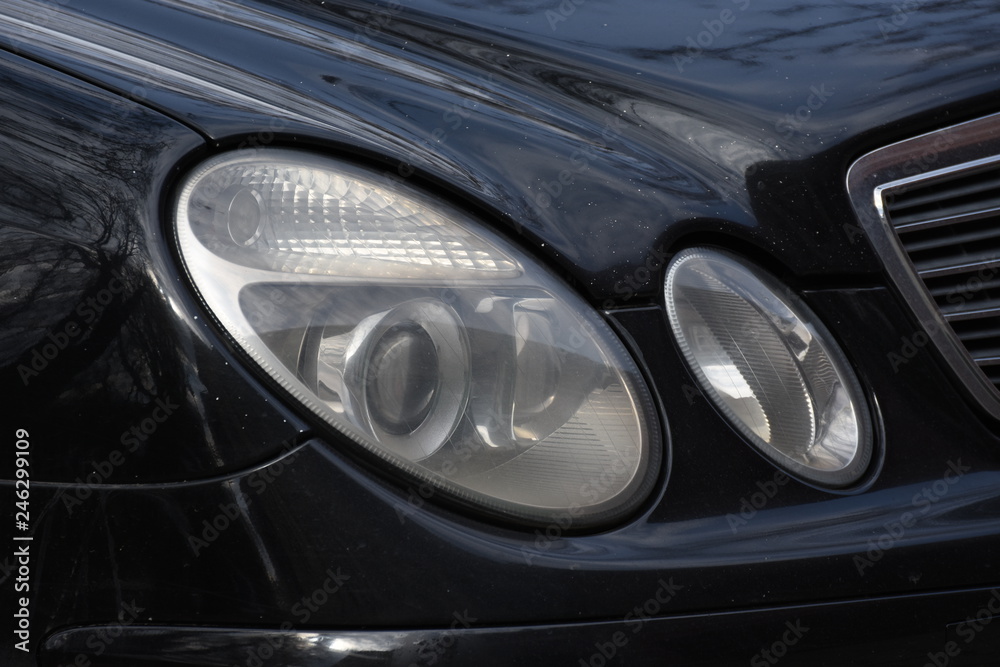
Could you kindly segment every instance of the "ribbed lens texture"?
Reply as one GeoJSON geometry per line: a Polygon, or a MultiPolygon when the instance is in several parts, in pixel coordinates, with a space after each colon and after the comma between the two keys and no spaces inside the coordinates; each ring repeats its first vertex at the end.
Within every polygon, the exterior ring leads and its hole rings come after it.
{"type": "Polygon", "coordinates": [[[442,217],[399,196],[374,180],[362,181],[318,169],[265,163],[217,169],[199,182],[190,195],[189,214],[193,230],[206,247],[231,261],[295,273],[377,275],[396,270],[383,267],[389,262],[410,267],[412,276],[442,275],[450,271],[466,272],[515,273],[517,263],[474,235],[451,224],[442,217]],[[233,230],[238,230],[239,245],[233,244],[233,230]],[[240,251],[248,245],[253,253],[240,251]],[[259,201],[259,210],[251,206],[259,201]]]}
{"type": "Polygon", "coordinates": [[[666,277],[666,299],[672,328],[686,359],[711,400],[747,438],[772,460],[813,481],[839,488],[855,482],[862,476],[871,457],[871,428],[862,392],[847,363],[824,328],[799,299],[766,274],[750,267],[724,252],[692,248],[676,255],[666,277]]]}
{"type": "MultiPolygon", "coordinates": [[[[713,332],[710,340],[721,347],[722,358],[710,360],[727,369],[726,378],[714,384],[732,410],[765,442],[790,456],[806,462],[808,454],[806,449],[812,443],[815,432],[812,405],[794,357],[788,353],[785,342],[766,318],[749,303],[713,277],[693,270],[688,274],[690,281],[684,285],[684,293],[692,309],[707,331],[713,332]],[[746,392],[734,391],[745,386],[746,392]]],[[[699,356],[699,350],[693,349],[694,355],[699,356]]]]}
{"type": "Polygon", "coordinates": [[[547,270],[462,214],[403,184],[382,182],[377,174],[334,161],[293,152],[272,150],[209,161],[188,179],[177,202],[178,245],[191,280],[218,322],[261,368],[301,404],[374,456],[451,497],[503,515],[545,525],[557,520],[563,528],[593,526],[618,518],[635,508],[655,481],[662,446],[651,400],[635,364],[601,318],[547,270]]]}

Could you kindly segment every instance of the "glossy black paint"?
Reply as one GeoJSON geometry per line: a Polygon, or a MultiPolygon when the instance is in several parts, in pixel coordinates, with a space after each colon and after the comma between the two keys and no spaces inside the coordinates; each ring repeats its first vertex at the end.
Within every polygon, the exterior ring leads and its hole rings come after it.
{"type": "MultiPolygon", "coordinates": [[[[891,6],[852,7],[740,2],[713,8],[600,3],[502,3],[488,12],[466,3],[424,2],[402,6],[274,0],[263,4],[110,1],[56,6],[13,0],[0,10],[0,45],[93,82],[90,86],[14,56],[0,58],[4,87],[0,195],[0,285],[25,294],[2,304],[4,427],[33,433],[36,492],[33,645],[63,628],[97,626],[50,637],[43,664],[67,664],[116,624],[340,631],[329,636],[380,641],[366,630],[417,629],[402,638],[438,648],[456,614],[469,614],[478,628],[438,655],[449,664],[485,664],[504,645],[503,659],[572,664],[590,657],[667,581],[681,587],[615,660],[745,665],[796,617],[818,630],[803,637],[786,664],[909,664],[945,647],[946,625],[976,614],[999,582],[1000,456],[997,426],[970,407],[929,348],[898,366],[889,359],[917,329],[880,276],[880,266],[852,217],[843,183],[849,161],[867,149],[1000,107],[994,13],[986,3],[923,3],[898,26],[891,6]],[[351,457],[336,436],[315,432],[232,352],[192,298],[168,246],[170,197],[179,169],[216,150],[289,144],[355,158],[455,200],[560,270],[621,332],[664,408],[673,458],[656,493],[631,521],[594,535],[498,526],[390,479],[351,457]],[[716,243],[744,253],[794,284],[843,345],[871,399],[881,433],[878,464],[859,489],[834,494],[783,477],[736,434],[698,393],[670,338],[659,296],[663,268],[671,253],[691,242],[716,243]],[[122,272],[123,292],[47,373],[24,385],[17,368],[115,275],[122,272]],[[177,400],[179,410],[111,475],[80,485],[155,408],[157,399],[177,400]],[[728,7],[736,18],[695,55],[688,44],[728,7]],[[314,610],[301,603],[338,576],[338,590],[314,610]],[[782,123],[817,94],[826,98],[797,125],[782,123]],[[18,183],[39,183],[30,197],[18,183]]],[[[107,664],[139,664],[148,635],[140,627],[103,646],[107,664]]],[[[247,659],[224,629],[211,664],[247,659]]],[[[178,652],[203,639],[162,631],[178,652]]],[[[33,664],[3,640],[3,664],[33,664]]],[[[381,665],[423,660],[398,651],[381,665]]],[[[11,526],[13,509],[5,501],[0,520],[11,526]]],[[[317,662],[342,657],[309,649],[317,662]]]]}
{"type": "MultiPolygon", "coordinates": [[[[180,114],[219,142],[248,146],[282,138],[314,145],[325,139],[341,150],[386,159],[389,172],[417,173],[489,208],[496,223],[513,229],[571,276],[596,300],[621,299],[632,272],[645,263],[651,248],[667,248],[687,234],[725,234],[802,275],[875,274],[877,261],[845,224],[853,223],[839,174],[867,141],[878,143],[967,118],[996,103],[997,73],[990,4],[931,3],[913,14],[904,33],[883,33],[879,20],[893,21],[892,7],[814,9],[807,5],[765,4],[740,14],[708,49],[679,71],[674,59],[719,11],[692,7],[680,21],[638,3],[581,6],[553,28],[543,6],[528,4],[511,13],[429,2],[409,7],[292,1],[267,3],[282,12],[275,17],[229,3],[155,2],[136,12],[128,2],[98,2],[68,19],[70,25],[94,17],[150,35],[169,29],[169,44],[145,36],[124,45],[113,29],[106,38],[115,48],[214,79],[221,85],[297,113],[280,116],[247,108],[247,98],[210,100],[192,95],[182,81],[160,82],[147,65],[124,77],[119,65],[47,45],[30,47],[45,57],[129,91],[141,81],[145,101],[180,114]],[[958,50],[945,73],[931,66],[935,59],[958,50]],[[787,122],[806,105],[807,120],[787,122]],[[486,31],[473,27],[478,20],[497,27],[486,31]],[[765,166],[772,170],[766,179],[754,178],[765,166]]],[[[655,279],[637,290],[642,298],[657,294],[655,279]]]]}
{"type": "Polygon", "coordinates": [[[5,291],[0,313],[4,325],[0,356],[0,378],[7,416],[22,418],[39,442],[60,443],[36,452],[31,477],[38,482],[137,483],[205,478],[240,469],[277,454],[282,440],[295,440],[302,424],[279,404],[267,402],[231,357],[206,335],[205,324],[193,319],[191,299],[173,272],[168,246],[159,228],[158,191],[183,156],[203,144],[198,134],[141,107],[9,54],[0,54],[4,99],[0,114],[0,133],[4,147],[0,210],[0,267],[5,291]]]}
{"type": "MultiPolygon", "coordinates": [[[[980,590],[959,593],[880,598],[822,606],[807,605],[751,612],[567,625],[545,625],[528,628],[469,628],[467,616],[456,615],[449,628],[441,631],[407,630],[365,632],[347,630],[309,633],[245,631],[221,628],[126,628],[120,640],[118,655],[94,662],[95,667],[134,665],[164,667],[178,663],[200,666],[245,663],[251,656],[277,663],[317,667],[332,664],[348,667],[369,665],[407,667],[416,664],[505,666],[519,664],[600,664],[600,656],[609,664],[675,664],[708,666],[781,664],[836,667],[847,664],[924,664],[930,655],[951,665],[989,665],[1000,645],[994,626],[965,621],[953,625],[946,636],[939,627],[970,609],[981,610],[998,607],[996,591],[980,590]],[[760,649],[748,658],[742,647],[760,644],[760,649]],[[903,623],[886,622],[894,617],[908,620],[903,623]]],[[[54,635],[47,643],[41,664],[45,667],[67,664],[87,648],[86,642],[99,628],[81,628],[54,635]]]]}

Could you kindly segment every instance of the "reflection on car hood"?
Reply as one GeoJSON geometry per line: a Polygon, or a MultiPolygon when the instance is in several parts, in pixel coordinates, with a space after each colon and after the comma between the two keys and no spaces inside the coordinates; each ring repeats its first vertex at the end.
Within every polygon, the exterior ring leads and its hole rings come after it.
{"type": "Polygon", "coordinates": [[[721,237],[765,255],[804,281],[876,274],[880,265],[858,232],[842,183],[851,160],[879,145],[984,113],[998,79],[995,12],[989,3],[914,3],[855,6],[735,0],[712,4],[583,1],[477,3],[440,0],[379,4],[286,0],[252,3],[165,0],[53,11],[40,30],[25,33],[35,3],[12,0],[0,12],[0,30],[22,35],[19,50],[103,81],[189,123],[225,147],[294,142],[379,160],[389,177],[413,178],[477,209],[482,216],[535,248],[598,305],[615,307],[654,299],[666,252],[690,239],[705,243],[721,237]],[[261,128],[255,137],[245,137],[247,125],[261,128]]]}

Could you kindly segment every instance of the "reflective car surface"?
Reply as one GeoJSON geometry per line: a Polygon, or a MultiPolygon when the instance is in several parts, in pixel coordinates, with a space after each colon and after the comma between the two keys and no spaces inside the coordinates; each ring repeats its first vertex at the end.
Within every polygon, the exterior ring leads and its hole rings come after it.
{"type": "Polygon", "coordinates": [[[6,625],[0,647],[4,665],[650,665],[992,665],[1000,651],[1000,470],[1000,194],[1000,21],[991,3],[813,4],[756,0],[661,5],[636,0],[339,2],[315,0],[5,0],[0,12],[0,384],[4,396],[0,576],[6,625]]]}

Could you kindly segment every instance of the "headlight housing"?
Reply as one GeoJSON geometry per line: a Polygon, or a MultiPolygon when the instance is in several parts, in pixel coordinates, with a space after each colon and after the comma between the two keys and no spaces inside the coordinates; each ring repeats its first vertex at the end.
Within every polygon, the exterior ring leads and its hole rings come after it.
{"type": "Polygon", "coordinates": [[[238,345],[301,405],[369,452],[449,496],[508,517],[539,524],[555,521],[581,528],[608,522],[633,510],[653,485],[660,462],[661,436],[649,393],[633,361],[599,315],[541,265],[459,211],[410,187],[356,166],[299,151],[270,149],[212,158],[195,169],[181,186],[176,205],[177,242],[184,267],[208,310],[238,345]]]}
{"type": "Polygon", "coordinates": [[[795,294],[767,273],[723,251],[692,247],[675,255],[665,277],[665,297],[672,330],[685,357],[707,396],[738,430],[768,458],[798,476],[829,488],[842,488],[855,483],[864,475],[872,456],[872,429],[864,394],[846,358],[822,323],[795,294]]]}

